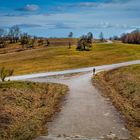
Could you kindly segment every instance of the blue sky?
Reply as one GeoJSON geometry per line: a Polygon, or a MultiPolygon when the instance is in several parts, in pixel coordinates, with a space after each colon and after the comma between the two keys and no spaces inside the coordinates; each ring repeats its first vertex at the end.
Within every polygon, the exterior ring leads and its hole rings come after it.
{"type": "Polygon", "coordinates": [[[105,37],[109,37],[115,35],[120,35],[123,33],[132,31],[140,28],[140,0],[74,0],[68,1],[70,0],[0,0],[0,28],[9,28],[10,26],[17,25],[20,27],[23,32],[27,32],[32,35],[48,37],[66,37],[71,30],[73,32],[75,37],[81,36],[83,34],[90,32],[97,38],[102,31],[105,37]]]}

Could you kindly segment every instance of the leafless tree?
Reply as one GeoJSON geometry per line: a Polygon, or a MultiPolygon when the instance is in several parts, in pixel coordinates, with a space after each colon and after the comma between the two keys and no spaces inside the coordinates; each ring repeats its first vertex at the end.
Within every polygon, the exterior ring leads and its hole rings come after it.
{"type": "Polygon", "coordinates": [[[123,43],[127,43],[140,44],[140,31],[138,30],[136,30],[130,33],[124,34],[121,36],[121,40],[123,43]]]}

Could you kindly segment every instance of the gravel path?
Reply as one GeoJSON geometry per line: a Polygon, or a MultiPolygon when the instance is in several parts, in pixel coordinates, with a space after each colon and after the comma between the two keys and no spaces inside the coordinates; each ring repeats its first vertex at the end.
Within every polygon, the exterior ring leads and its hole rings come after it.
{"type": "MultiPolygon", "coordinates": [[[[129,133],[127,129],[125,128],[123,120],[109,99],[102,96],[101,95],[100,91],[93,85],[92,84],[91,80],[93,67],[89,67],[89,68],[70,70],[65,71],[39,74],[35,74],[15,77],[11,77],[11,79],[18,80],[24,80],[24,79],[32,81],[41,82],[49,82],[60,83],[68,85],[70,90],[68,95],[66,96],[66,100],[65,100],[60,113],[56,115],[53,122],[52,122],[48,124],[49,132],[49,136],[47,137],[40,137],[35,140],[55,140],[55,137],[59,136],[63,136],[63,137],[57,139],[65,139],[64,137],[70,138],[69,137],[77,136],[80,137],[76,139],[82,140],[84,140],[83,136],[87,138],[96,139],[101,139],[104,137],[113,137],[117,136],[117,137],[122,139],[126,139],[129,137],[129,133]],[[77,73],[79,72],[83,72],[83,73],[71,75],[66,75],[72,73],[77,73]]],[[[97,72],[101,71],[129,65],[134,64],[140,64],[140,60],[136,60],[138,61],[134,61],[116,64],[111,65],[107,65],[95,67],[97,72]]]]}
{"type": "Polygon", "coordinates": [[[48,124],[49,132],[50,135],[57,136],[61,135],[68,136],[78,136],[76,135],[84,136],[90,138],[95,138],[97,139],[102,138],[111,134],[118,137],[119,138],[124,138],[124,139],[129,137],[129,133],[126,129],[124,125],[123,119],[122,119],[117,111],[111,103],[108,98],[104,98],[101,94],[100,91],[93,86],[91,80],[92,73],[90,71],[89,73],[79,74],[72,76],[60,76],[31,79],[32,81],[43,82],[49,82],[60,83],[68,85],[70,90],[62,107],[62,109],[60,113],[55,117],[54,121],[48,124]]]}

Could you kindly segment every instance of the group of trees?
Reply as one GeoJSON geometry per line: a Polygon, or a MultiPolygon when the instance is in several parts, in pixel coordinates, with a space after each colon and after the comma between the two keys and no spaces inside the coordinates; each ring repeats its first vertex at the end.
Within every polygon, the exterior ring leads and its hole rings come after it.
{"type": "Polygon", "coordinates": [[[77,50],[83,51],[84,50],[89,50],[92,46],[93,35],[90,31],[87,35],[83,35],[82,38],[81,36],[77,43],[77,50]]]}
{"type": "Polygon", "coordinates": [[[0,48],[3,48],[7,46],[7,44],[18,43],[20,43],[22,46],[22,48],[32,48],[36,45],[40,45],[47,46],[49,45],[49,41],[47,39],[34,37],[31,36],[26,33],[22,33],[19,27],[15,25],[16,26],[13,26],[7,31],[3,29],[0,29],[0,48]]]}
{"type": "Polygon", "coordinates": [[[7,31],[3,29],[0,29],[0,45],[1,49],[3,47],[7,47],[5,46],[9,43],[17,43],[19,41],[21,34],[21,32],[18,26],[12,26],[11,29],[10,27],[8,31],[7,31]]]}
{"type": "Polygon", "coordinates": [[[140,44],[140,31],[138,30],[136,30],[130,33],[128,33],[122,34],[119,38],[118,36],[110,37],[110,40],[114,40],[121,41],[124,43],[129,43],[136,44],[140,44]]]}
{"type": "Polygon", "coordinates": [[[4,40],[6,40],[5,36],[5,32],[4,29],[0,29],[0,48],[2,48],[6,47],[6,41],[4,40]]]}
{"type": "Polygon", "coordinates": [[[127,43],[140,44],[140,31],[138,30],[132,32],[131,33],[123,34],[120,39],[123,43],[127,43]]]}

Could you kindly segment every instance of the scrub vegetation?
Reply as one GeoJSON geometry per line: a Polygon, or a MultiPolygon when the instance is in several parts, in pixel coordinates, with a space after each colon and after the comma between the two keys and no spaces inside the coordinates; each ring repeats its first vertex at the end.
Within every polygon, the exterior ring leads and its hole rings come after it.
{"type": "Polygon", "coordinates": [[[23,82],[4,82],[0,83],[0,139],[3,140],[30,140],[35,137],[40,135],[47,134],[47,128],[46,123],[51,120],[54,113],[59,111],[60,110],[59,106],[60,101],[67,91],[68,91],[68,87],[64,85],[58,84],[53,84],[49,83],[47,84],[43,83],[23,82]]]}
{"type": "Polygon", "coordinates": [[[126,121],[126,124],[132,135],[132,139],[138,139],[140,135],[140,65],[131,65],[133,66],[129,66],[122,68],[120,68],[113,70],[100,73],[95,77],[95,81],[97,81],[100,86],[101,89],[106,96],[110,97],[115,106],[118,108],[123,115],[126,121]]]}

